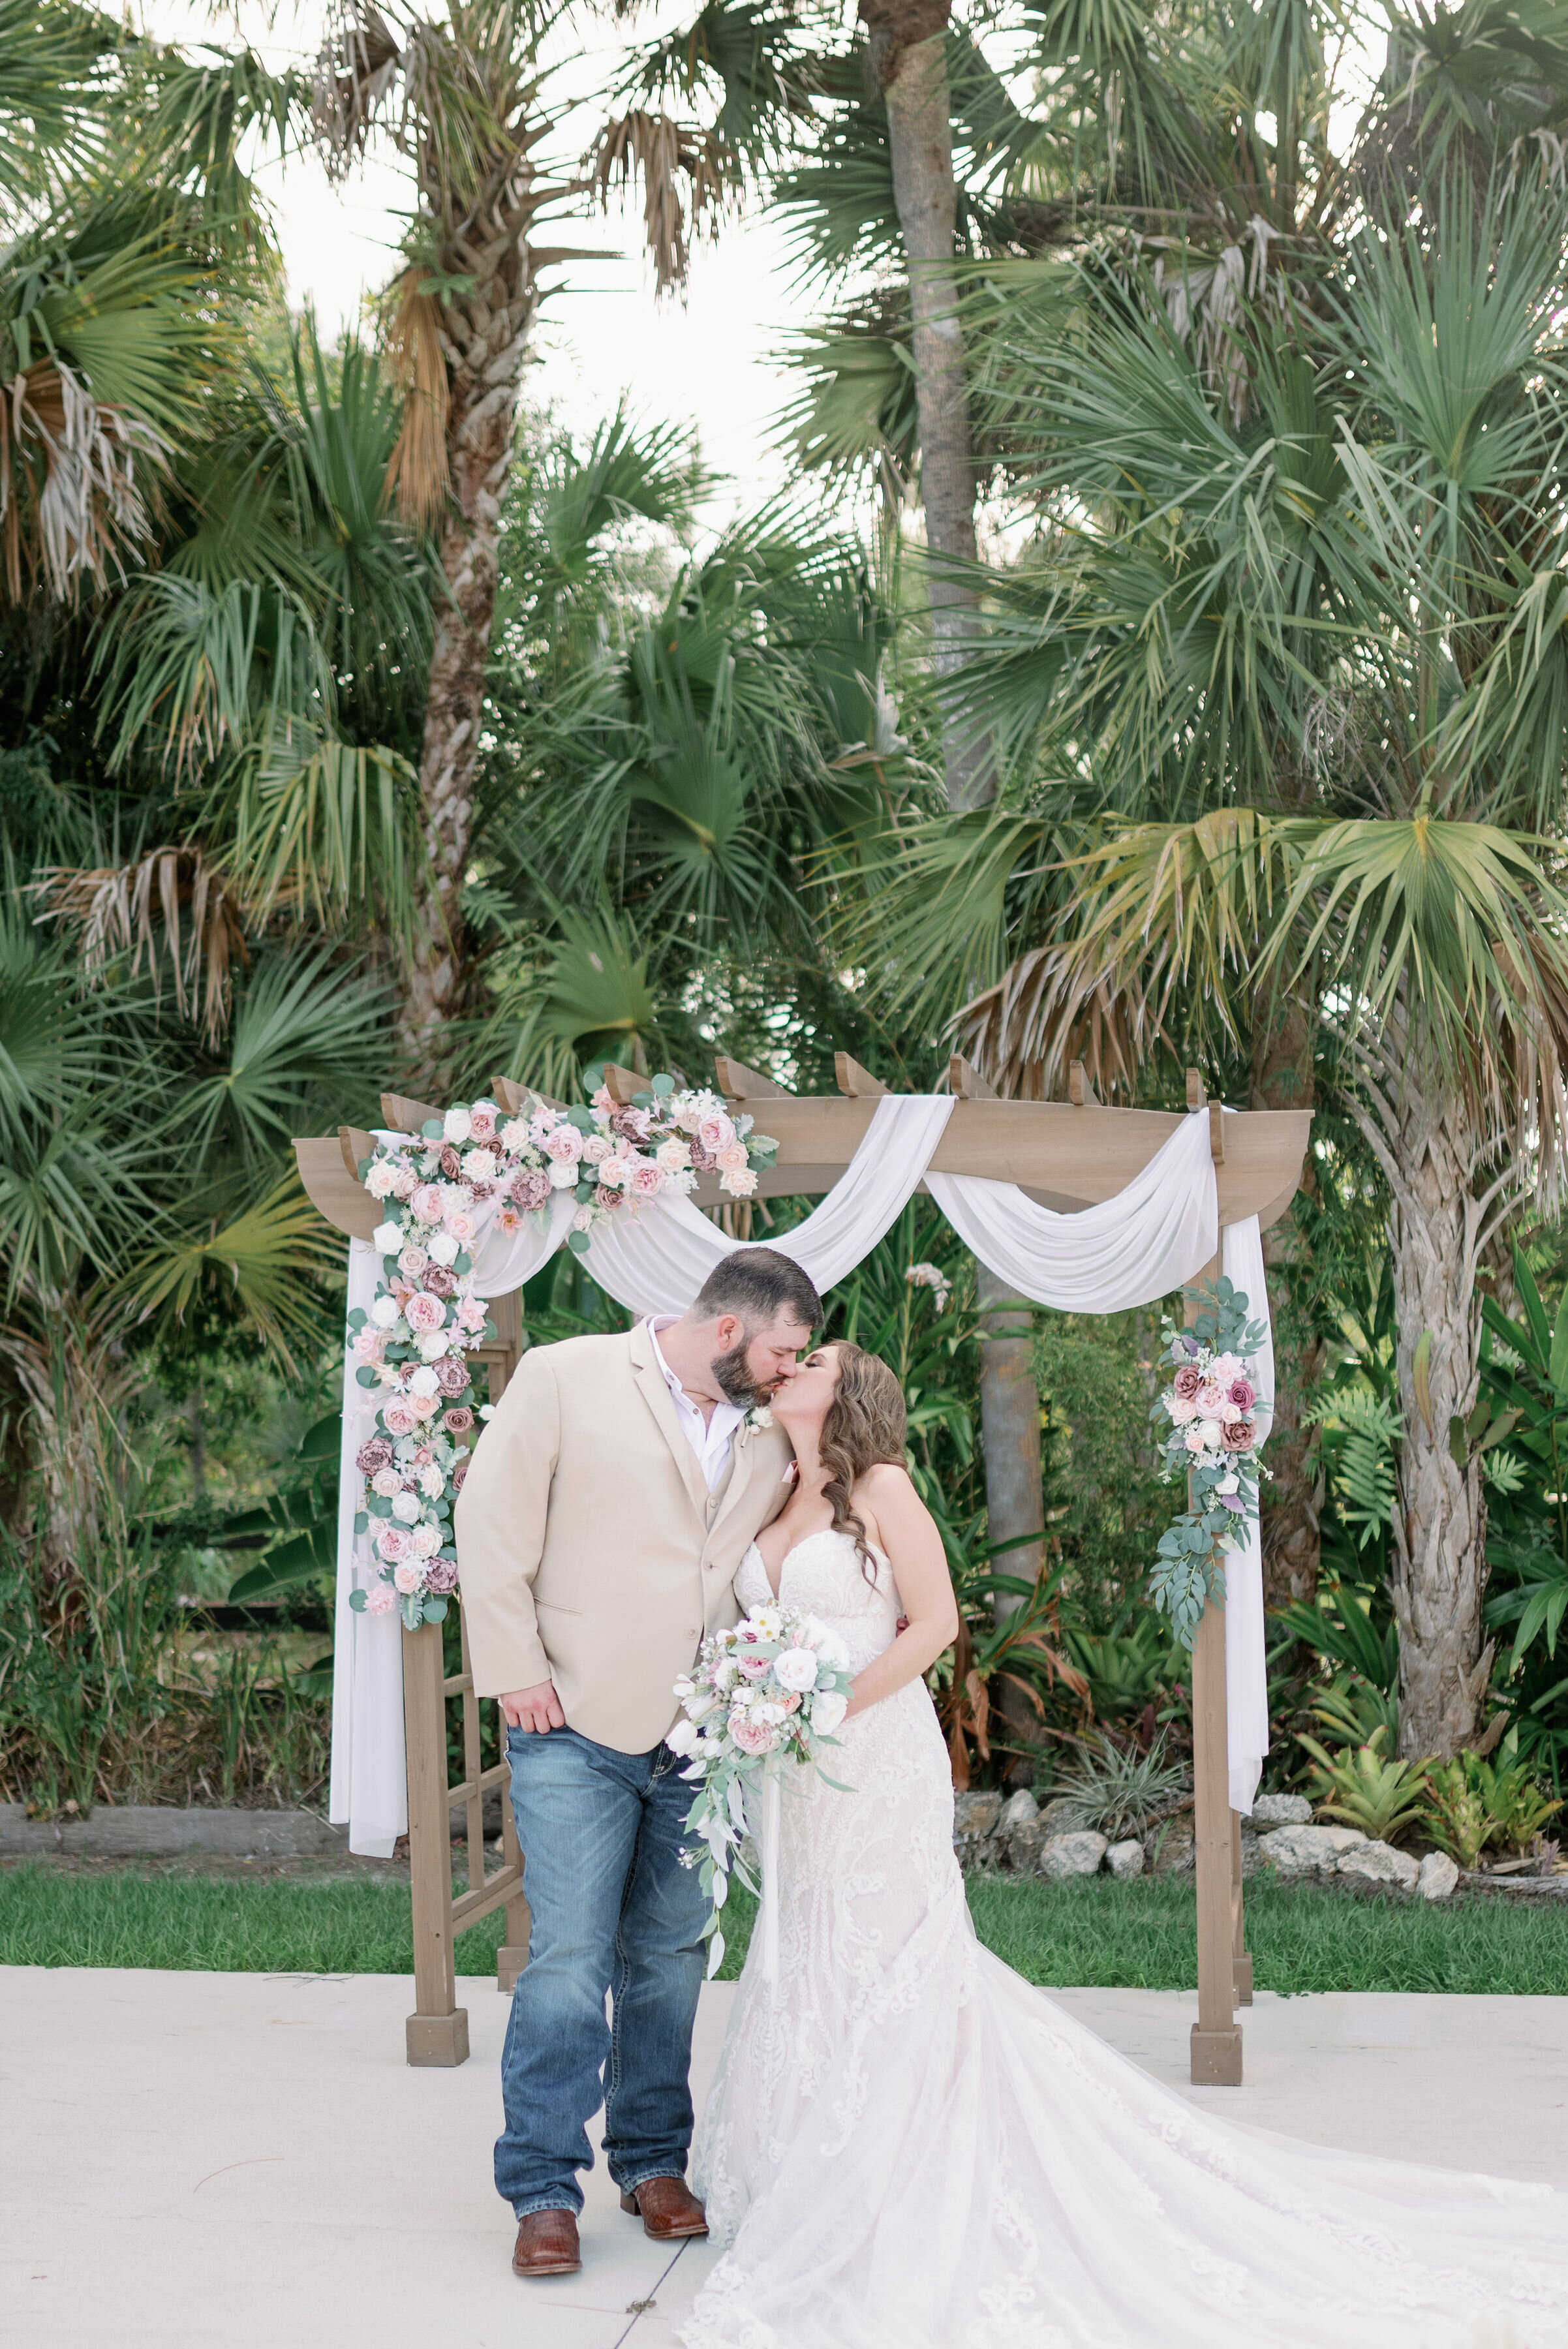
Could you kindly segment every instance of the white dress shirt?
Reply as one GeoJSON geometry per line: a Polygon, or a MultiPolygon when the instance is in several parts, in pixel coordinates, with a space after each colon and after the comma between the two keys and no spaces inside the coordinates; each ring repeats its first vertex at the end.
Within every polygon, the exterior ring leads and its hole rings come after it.
{"type": "Polygon", "coordinates": [[[647,1325],[656,1361],[670,1390],[681,1425],[701,1466],[710,1493],[715,1489],[725,1475],[734,1434],[746,1417],[745,1407],[725,1400],[715,1404],[707,1421],[669,1366],[659,1343],[659,1331],[672,1325],[679,1317],[671,1315],[649,1319],[647,1325]]]}

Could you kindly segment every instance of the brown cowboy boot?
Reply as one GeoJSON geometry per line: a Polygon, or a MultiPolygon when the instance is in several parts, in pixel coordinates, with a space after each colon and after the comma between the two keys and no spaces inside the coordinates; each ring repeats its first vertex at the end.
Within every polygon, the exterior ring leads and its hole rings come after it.
{"type": "Polygon", "coordinates": [[[631,2192],[622,2192],[620,2199],[623,2212],[642,2217],[645,2234],[659,2242],[703,2236],[709,2231],[703,2205],[690,2192],[683,2178],[672,2176],[659,2176],[646,2179],[631,2192]]]}
{"type": "Polygon", "coordinates": [[[576,2214],[566,2209],[548,2209],[525,2215],[519,2222],[512,2262],[513,2271],[520,2277],[538,2277],[575,2272],[582,2266],[576,2214]]]}

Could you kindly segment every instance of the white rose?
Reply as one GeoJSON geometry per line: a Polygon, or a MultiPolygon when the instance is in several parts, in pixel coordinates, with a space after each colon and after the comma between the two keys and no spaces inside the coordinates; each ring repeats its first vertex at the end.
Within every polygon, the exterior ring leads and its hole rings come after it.
{"type": "Polygon", "coordinates": [[[444,1327],[439,1330],[423,1333],[419,1340],[421,1358],[425,1362],[435,1362],[444,1358],[449,1349],[451,1332],[444,1327]]]}
{"type": "Polygon", "coordinates": [[[757,1190],[757,1176],[755,1171],[748,1169],[722,1173],[720,1177],[721,1188],[738,1197],[751,1197],[757,1190]]]}
{"type": "Polygon", "coordinates": [[[437,1525],[421,1523],[413,1527],[410,1537],[410,1546],[417,1556],[423,1557],[433,1557],[440,1549],[442,1543],[442,1532],[437,1525]]]}
{"type": "Polygon", "coordinates": [[[774,1661],[774,1671],[776,1678],[786,1690],[803,1692],[814,1688],[817,1675],[818,1664],[816,1655],[808,1649],[795,1647],[782,1652],[774,1661]]]}
{"type": "Polygon", "coordinates": [[[677,1172],[688,1166],[690,1156],[689,1144],[683,1140],[673,1138],[663,1142],[657,1150],[656,1158],[658,1164],[667,1172],[677,1172]]]}
{"type": "Polygon", "coordinates": [[[376,1326],[383,1330],[389,1329],[400,1318],[400,1309],[396,1299],[389,1295],[384,1294],[376,1298],[369,1310],[369,1319],[376,1326]]]}
{"type": "Polygon", "coordinates": [[[400,1491],[393,1498],[390,1505],[392,1516],[403,1525],[411,1526],[419,1522],[422,1514],[421,1502],[417,1495],[408,1491],[400,1491]]]}
{"type": "Polygon", "coordinates": [[[1234,1494],[1239,1490],[1239,1478],[1232,1473],[1220,1481],[1217,1490],[1220,1495],[1234,1494]]]}
{"type": "Polygon", "coordinates": [[[572,1230],[579,1232],[588,1231],[591,1227],[594,1220],[591,1207],[587,1205],[580,1205],[576,1209],[572,1219],[572,1230]]]}
{"type": "Polygon", "coordinates": [[[1210,1418],[1199,1423],[1198,1431],[1201,1437],[1204,1447],[1212,1451],[1220,1448],[1222,1442],[1222,1430],[1219,1420],[1210,1418]]]}
{"type": "Polygon", "coordinates": [[[831,1736],[842,1723],[847,1708],[847,1699],[841,1692],[831,1690],[815,1695],[811,1711],[811,1727],[816,1733],[831,1736]]]}
{"type": "Polygon", "coordinates": [[[616,1153],[602,1160],[597,1171],[597,1181],[612,1187],[620,1187],[624,1185],[628,1170],[626,1157],[616,1153]]]}
{"type": "Polygon", "coordinates": [[[471,1120],[468,1111],[462,1108],[452,1108],[446,1112],[443,1122],[444,1139],[452,1144],[461,1144],[469,1139],[472,1129],[471,1120]]]}
{"type": "Polygon", "coordinates": [[[404,1237],[400,1226],[389,1221],[379,1226],[372,1235],[371,1245],[381,1255],[395,1255],[400,1252],[404,1243],[404,1237]]]}
{"type": "Polygon", "coordinates": [[[440,1393],[440,1384],[435,1369],[427,1365],[422,1365],[414,1371],[408,1382],[408,1390],[410,1393],[421,1396],[432,1397],[440,1393]]]}
{"type": "Polygon", "coordinates": [[[490,1182],[495,1177],[496,1159],[493,1152],[488,1148],[476,1148],[467,1153],[462,1161],[463,1174],[469,1183],[490,1182]]]}
{"type": "Polygon", "coordinates": [[[445,1481],[441,1468],[433,1463],[425,1467],[420,1474],[420,1485],[422,1492],[430,1498],[440,1498],[444,1489],[445,1481]]]}
{"type": "Polygon", "coordinates": [[[575,1187],[578,1178],[578,1168],[576,1160],[557,1160],[551,1161],[549,1168],[549,1180],[552,1188],[563,1190],[575,1187]]]}
{"type": "Polygon", "coordinates": [[[526,1122],[514,1117],[502,1126],[499,1137],[503,1150],[508,1154],[514,1156],[522,1153],[530,1141],[526,1122]]]}
{"type": "Polygon", "coordinates": [[[460,1251],[458,1242],[449,1232],[435,1232],[426,1243],[428,1253],[432,1260],[442,1267],[451,1267],[460,1251]]]}
{"type": "Polygon", "coordinates": [[[391,1195],[396,1180],[396,1172],[387,1161],[378,1161],[371,1168],[365,1181],[365,1187],[376,1199],[382,1199],[391,1195]]]}
{"type": "Polygon", "coordinates": [[[739,1676],[738,1668],[732,1661],[726,1659],[714,1667],[713,1683],[716,1690],[723,1693],[732,1688],[739,1676]]]}
{"type": "Polygon", "coordinates": [[[665,1745],[679,1756],[685,1757],[693,1754],[700,1742],[699,1732],[690,1720],[682,1718],[676,1723],[665,1738],[665,1745]]]}

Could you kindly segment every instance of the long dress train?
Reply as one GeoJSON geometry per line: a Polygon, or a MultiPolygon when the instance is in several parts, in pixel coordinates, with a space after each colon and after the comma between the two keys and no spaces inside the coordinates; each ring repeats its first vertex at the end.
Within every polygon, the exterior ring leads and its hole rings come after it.
{"type": "MultiPolygon", "coordinates": [[[[1212,2117],[1149,2078],[983,1949],[975,1938],[954,1853],[949,1758],[928,1692],[919,1682],[846,1723],[830,1767],[850,1794],[792,1771],[781,1805],[777,1983],[765,1982],[755,1936],[694,2150],[694,2178],[722,2253],[683,2327],[687,2349],[1568,2349],[1568,2200],[1548,2189],[1346,2154],[1212,2117]]],[[[848,1535],[825,1531],[785,1557],[779,1596],[832,1623],[858,1669],[892,1641],[900,1603],[886,1560],[868,1582],[848,1535]]],[[[736,1581],[748,1609],[773,1596],[754,1547],[736,1581]]]]}

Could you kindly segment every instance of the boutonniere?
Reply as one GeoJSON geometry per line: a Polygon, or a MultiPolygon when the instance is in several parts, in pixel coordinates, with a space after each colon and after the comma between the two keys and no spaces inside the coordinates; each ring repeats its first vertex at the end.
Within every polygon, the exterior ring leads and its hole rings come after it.
{"type": "Polygon", "coordinates": [[[743,1433],[750,1433],[771,1430],[775,1424],[771,1408],[765,1404],[753,1408],[748,1414],[744,1423],[743,1433]]]}

